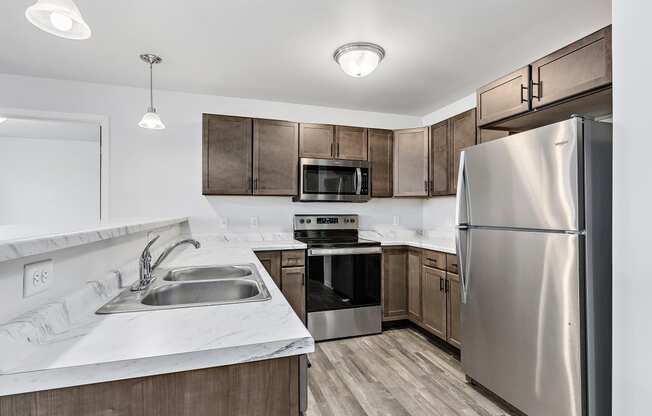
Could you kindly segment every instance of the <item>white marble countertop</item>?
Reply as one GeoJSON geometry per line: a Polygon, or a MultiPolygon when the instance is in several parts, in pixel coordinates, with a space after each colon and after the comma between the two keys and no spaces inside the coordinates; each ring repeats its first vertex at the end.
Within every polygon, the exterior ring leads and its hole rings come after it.
{"type": "Polygon", "coordinates": [[[84,224],[77,225],[65,224],[35,225],[22,225],[0,226],[0,262],[16,259],[95,242],[182,223],[187,221],[188,217],[176,217],[172,218],[136,219],[117,220],[109,222],[101,222],[94,225],[84,224]]]}
{"type": "Polygon", "coordinates": [[[86,290],[60,302],[19,318],[0,327],[0,395],[12,394],[204,368],[303,354],[314,351],[314,340],[255,256],[252,249],[290,249],[306,247],[297,241],[246,242],[231,244],[200,238],[205,243],[201,249],[185,248],[175,257],[165,262],[162,267],[167,268],[176,266],[255,263],[271,295],[270,301],[105,315],[97,315],[93,312],[119,292],[116,282],[91,282],[86,290]]]}
{"type": "Polygon", "coordinates": [[[453,234],[449,233],[438,233],[435,235],[421,235],[415,232],[403,231],[397,232],[361,231],[360,236],[367,239],[380,242],[382,246],[406,246],[442,252],[452,254],[456,254],[455,238],[453,234]]]}

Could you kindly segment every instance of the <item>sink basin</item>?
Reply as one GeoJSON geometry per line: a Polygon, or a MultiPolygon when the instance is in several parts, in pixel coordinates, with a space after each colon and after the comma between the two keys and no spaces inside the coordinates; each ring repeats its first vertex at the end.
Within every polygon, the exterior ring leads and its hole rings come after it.
{"type": "Polygon", "coordinates": [[[253,273],[253,269],[249,266],[208,266],[204,267],[192,267],[173,269],[168,272],[164,278],[167,281],[187,281],[210,280],[229,278],[234,278],[251,276],[253,273]]]}
{"type": "Polygon", "coordinates": [[[260,291],[256,282],[244,279],[230,279],[226,280],[204,281],[188,284],[179,283],[166,285],[153,289],[142,299],[141,303],[154,306],[163,306],[187,304],[216,303],[230,303],[253,298],[259,295],[260,291]]]}
{"type": "Polygon", "coordinates": [[[203,266],[168,269],[156,274],[164,277],[155,279],[148,288],[142,291],[132,291],[128,287],[113,299],[96,311],[97,314],[108,314],[128,312],[151,311],[155,310],[252,302],[270,300],[271,296],[255,265],[251,264],[218,266],[203,266]]]}

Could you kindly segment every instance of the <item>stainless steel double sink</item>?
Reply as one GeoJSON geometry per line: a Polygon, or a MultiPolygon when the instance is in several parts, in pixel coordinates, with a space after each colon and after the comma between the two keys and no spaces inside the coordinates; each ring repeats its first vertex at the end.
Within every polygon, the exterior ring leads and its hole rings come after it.
{"type": "Polygon", "coordinates": [[[98,310],[96,314],[105,314],[203,306],[262,301],[269,300],[271,296],[256,268],[252,263],[247,265],[180,267],[161,272],[162,278],[157,277],[145,291],[132,291],[129,287],[98,310]]]}

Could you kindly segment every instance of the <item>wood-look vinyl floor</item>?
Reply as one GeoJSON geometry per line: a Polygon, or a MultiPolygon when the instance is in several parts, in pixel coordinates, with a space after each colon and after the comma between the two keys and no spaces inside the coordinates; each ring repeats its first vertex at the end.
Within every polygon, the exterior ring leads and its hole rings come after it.
{"type": "Polygon", "coordinates": [[[315,352],[309,356],[312,366],[309,371],[308,406],[307,416],[346,416],[369,415],[414,416],[418,415],[455,416],[512,416],[465,382],[465,378],[458,361],[448,353],[436,347],[417,331],[408,328],[390,330],[378,335],[317,343],[315,352]]]}

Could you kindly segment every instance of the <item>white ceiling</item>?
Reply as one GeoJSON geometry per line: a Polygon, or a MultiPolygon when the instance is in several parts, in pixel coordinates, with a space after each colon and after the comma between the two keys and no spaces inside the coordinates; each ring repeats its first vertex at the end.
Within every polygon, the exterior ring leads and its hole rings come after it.
{"type": "Polygon", "coordinates": [[[24,10],[36,0],[0,1],[0,72],[7,73],[143,87],[148,85],[146,67],[137,56],[143,52],[158,53],[165,60],[154,71],[155,88],[171,90],[422,116],[472,92],[479,86],[610,23],[611,17],[611,0],[232,0],[228,1],[210,0],[174,1],[168,0],[75,0],[94,33],[89,41],[74,41],[57,38],[33,27],[24,17],[24,10]],[[332,60],[332,53],[338,46],[351,41],[368,41],[380,44],[387,50],[387,56],[375,73],[364,79],[348,78],[332,60]]]}

